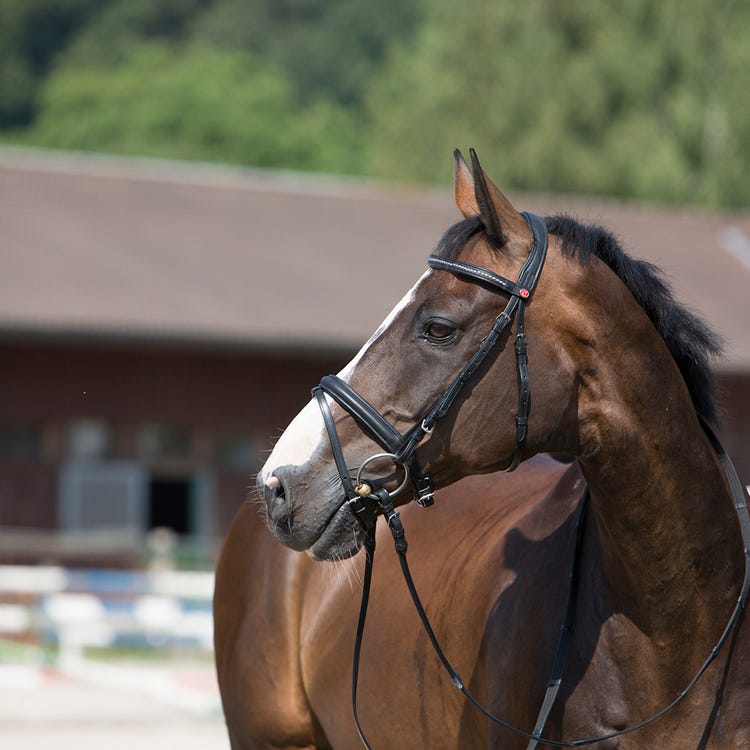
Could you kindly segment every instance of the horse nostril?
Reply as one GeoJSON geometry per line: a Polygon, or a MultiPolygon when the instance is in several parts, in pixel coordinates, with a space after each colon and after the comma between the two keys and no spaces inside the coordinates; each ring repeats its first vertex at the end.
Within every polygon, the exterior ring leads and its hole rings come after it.
{"type": "Polygon", "coordinates": [[[266,482],[266,487],[270,497],[276,500],[282,500],[286,499],[286,495],[284,486],[280,479],[272,474],[266,482]]]}
{"type": "Polygon", "coordinates": [[[291,527],[293,513],[286,485],[284,481],[274,473],[267,477],[262,485],[262,492],[266,505],[269,520],[277,527],[280,525],[291,527]]]}

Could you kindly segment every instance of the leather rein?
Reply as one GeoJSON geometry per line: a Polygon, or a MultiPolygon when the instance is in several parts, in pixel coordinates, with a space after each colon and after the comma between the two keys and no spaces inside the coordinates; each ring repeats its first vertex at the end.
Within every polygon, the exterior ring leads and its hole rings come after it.
{"type": "Polygon", "coordinates": [[[357,693],[360,657],[371,585],[375,548],[375,526],[378,515],[383,515],[391,532],[404,579],[419,617],[434,650],[452,682],[489,721],[529,740],[527,750],[534,750],[539,744],[568,748],[585,746],[633,732],[657,721],[681,702],[714,660],[739,621],[750,589],[750,520],[744,489],[732,463],[712,428],[701,419],[701,423],[720,461],[728,483],[739,522],[745,557],[744,580],[735,607],[718,641],[685,689],[669,704],[651,716],[633,725],[600,736],[563,741],[543,737],[542,732],[553,707],[560,687],[574,625],[582,543],[589,499],[588,488],[584,492],[578,511],[565,616],[552,672],[533,732],[527,732],[494,715],[472,695],[446,657],[436,637],[415,587],[406,558],[408,546],[399,513],[394,510],[393,498],[410,485],[417,503],[424,508],[434,503],[434,489],[429,475],[422,472],[415,454],[416,448],[448,411],[464,387],[516,316],[516,333],[514,344],[518,382],[518,405],[514,454],[506,471],[513,471],[520,462],[527,434],[530,397],[524,325],[525,304],[533,293],[545,260],[548,241],[546,225],[541,217],[522,211],[533,235],[532,249],[515,283],[485,268],[432,255],[427,260],[431,268],[447,271],[511,297],[489,333],[443,394],[414,426],[402,435],[367,401],[337,376],[327,375],[312,391],[318,402],[332,449],[334,460],[347,498],[346,505],[363,527],[366,556],[362,595],[354,649],[351,697],[355,724],[364,748],[372,749],[360,723],[357,708],[357,693]],[[350,414],[363,432],[385,450],[363,461],[353,479],[347,465],[326,394],[350,414]],[[403,480],[396,490],[388,491],[383,485],[391,478],[363,481],[362,476],[367,465],[377,460],[387,458],[403,471],[403,480]]]}

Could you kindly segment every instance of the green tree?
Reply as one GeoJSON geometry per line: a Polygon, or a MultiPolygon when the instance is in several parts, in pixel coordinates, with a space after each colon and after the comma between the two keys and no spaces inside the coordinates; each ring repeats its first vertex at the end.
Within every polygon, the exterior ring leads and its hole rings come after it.
{"type": "Polygon", "coordinates": [[[444,182],[451,176],[446,154],[456,145],[477,147],[485,164],[504,186],[536,190],[571,191],[719,205],[750,205],[750,44],[750,3],[728,0],[586,0],[574,3],[545,0],[487,3],[481,1],[321,0],[0,0],[0,132],[28,143],[344,172],[366,172],[398,179],[444,182]]]}
{"type": "Polygon", "coordinates": [[[750,22],[747,4],[693,0],[650,2],[645,0],[589,1],[573,4],[547,0],[491,4],[468,0],[459,7],[444,0],[433,0],[416,44],[396,50],[373,87],[369,99],[372,126],[371,169],[379,174],[425,180],[445,180],[449,175],[444,156],[454,145],[474,145],[502,184],[526,189],[604,193],[648,199],[750,204],[750,184],[739,185],[736,175],[750,168],[748,100],[738,92],[750,90],[747,44],[750,22]]]}
{"type": "Polygon", "coordinates": [[[192,38],[224,49],[231,48],[249,51],[283,69],[293,83],[296,97],[305,104],[323,97],[356,109],[361,105],[372,78],[379,70],[392,45],[411,39],[422,17],[422,3],[418,0],[407,2],[400,0],[338,0],[331,2],[316,0],[218,0],[196,17],[192,27],[192,38]]]}
{"type": "MultiPolygon", "coordinates": [[[[0,5],[0,129],[23,126],[31,122],[36,113],[39,85],[57,55],[69,42],[89,17],[97,4],[97,0],[4,0],[0,5]]],[[[105,0],[99,5],[106,5],[105,0]]]]}
{"type": "Polygon", "coordinates": [[[283,73],[242,52],[221,52],[202,45],[177,50],[163,43],[150,43],[131,49],[125,61],[105,68],[67,66],[51,76],[42,94],[42,114],[26,138],[33,143],[62,148],[103,150],[137,154],[222,161],[257,165],[333,171],[351,171],[361,160],[360,125],[348,111],[323,99],[301,109],[295,106],[291,83],[283,73]]]}
{"type": "Polygon", "coordinates": [[[62,64],[76,67],[97,66],[109,66],[120,63],[127,59],[132,49],[145,42],[185,43],[190,41],[192,24],[207,5],[206,0],[110,0],[107,4],[94,13],[89,14],[87,23],[83,25],[62,56],[62,64]]]}

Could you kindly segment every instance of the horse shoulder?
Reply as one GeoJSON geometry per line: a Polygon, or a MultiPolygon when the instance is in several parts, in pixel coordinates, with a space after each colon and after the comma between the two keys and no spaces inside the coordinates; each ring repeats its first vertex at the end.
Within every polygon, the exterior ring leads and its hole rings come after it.
{"type": "MultiPolygon", "coordinates": [[[[400,509],[409,544],[408,559],[418,591],[443,648],[471,691],[487,701],[495,668],[493,642],[505,602],[502,595],[514,586],[518,574],[507,562],[517,535],[549,536],[571,513],[573,491],[580,498],[578,470],[540,456],[522,465],[515,473],[472,476],[438,492],[435,505],[427,511],[411,504],[400,509]]],[[[434,653],[416,616],[386,526],[380,522],[372,588],[360,668],[359,713],[366,733],[375,747],[417,747],[444,748],[484,746],[487,742],[487,725],[478,714],[468,711],[464,697],[453,687],[434,653]]],[[[319,566],[307,580],[302,617],[302,670],[306,693],[332,747],[356,747],[358,742],[351,713],[351,663],[363,569],[362,554],[355,559],[319,566]]]]}
{"type": "Polygon", "coordinates": [[[317,729],[302,687],[299,657],[300,642],[299,613],[306,578],[315,564],[305,555],[291,551],[276,541],[268,530],[264,519],[253,504],[247,502],[237,513],[223,545],[217,567],[214,600],[215,644],[217,672],[228,728],[233,750],[248,750],[319,747],[317,729]]]}

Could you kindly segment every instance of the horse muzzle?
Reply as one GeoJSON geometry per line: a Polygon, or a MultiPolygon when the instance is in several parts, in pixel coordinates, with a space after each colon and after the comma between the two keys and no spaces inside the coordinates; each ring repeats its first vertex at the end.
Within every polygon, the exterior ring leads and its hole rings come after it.
{"type": "Polygon", "coordinates": [[[258,477],[257,484],[258,492],[264,503],[269,528],[277,539],[286,546],[297,551],[307,551],[310,556],[319,560],[334,560],[349,557],[357,553],[361,547],[365,537],[363,524],[352,511],[347,500],[339,491],[337,477],[313,476],[294,466],[281,466],[270,472],[262,472],[258,477]]]}

